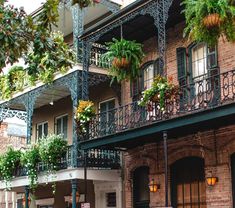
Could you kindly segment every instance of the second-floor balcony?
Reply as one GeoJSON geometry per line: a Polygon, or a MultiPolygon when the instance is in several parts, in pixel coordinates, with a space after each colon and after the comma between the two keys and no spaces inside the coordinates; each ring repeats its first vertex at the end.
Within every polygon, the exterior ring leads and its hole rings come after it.
{"type": "Polygon", "coordinates": [[[143,137],[147,135],[151,137],[151,135],[161,132],[165,130],[180,129],[178,132],[172,132],[172,136],[176,136],[180,134],[185,133],[189,130],[193,132],[193,124],[198,124],[194,126],[201,129],[212,126],[214,127],[218,124],[228,123],[231,117],[235,112],[235,84],[235,69],[226,72],[209,76],[207,75],[195,78],[193,82],[185,85],[179,86],[179,95],[172,100],[165,100],[165,105],[164,109],[160,109],[159,103],[150,102],[148,106],[145,107],[139,106],[138,101],[104,112],[98,114],[92,118],[89,131],[89,140],[84,141],[81,146],[84,148],[92,148],[100,146],[108,146],[110,143],[122,141],[126,139],[143,137]],[[211,124],[207,122],[211,120],[211,124]]]}
{"type": "MultiPolygon", "coordinates": [[[[108,170],[115,169],[120,169],[121,165],[121,156],[119,151],[106,150],[96,149],[91,149],[93,150],[89,150],[86,154],[86,167],[89,169],[104,169],[108,170]]],[[[72,155],[73,155],[73,146],[68,146],[66,156],[61,158],[58,162],[58,166],[56,168],[57,171],[68,169],[80,168],[84,168],[85,164],[85,157],[83,152],[78,150],[78,155],[76,160],[75,163],[74,163],[72,155]],[[75,164],[76,167],[74,167],[74,164],[75,164]]],[[[14,175],[14,179],[16,177],[27,176],[27,168],[19,166],[19,167],[15,169],[14,175]]],[[[38,173],[44,173],[52,169],[47,165],[46,165],[42,162],[41,162],[37,165],[37,169],[36,167],[38,173]]]]}

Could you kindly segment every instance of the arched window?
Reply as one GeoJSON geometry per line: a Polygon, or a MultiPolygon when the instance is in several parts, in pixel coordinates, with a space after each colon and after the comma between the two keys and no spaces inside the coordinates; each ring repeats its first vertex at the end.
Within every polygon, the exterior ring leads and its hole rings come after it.
{"type": "Polygon", "coordinates": [[[204,160],[200,158],[196,157],[185,158],[177,161],[171,166],[171,193],[172,207],[177,208],[184,208],[188,207],[201,208],[206,208],[206,188],[204,170],[204,160]]]}
{"type": "Polygon", "coordinates": [[[144,63],[141,69],[141,75],[139,78],[132,82],[131,86],[132,92],[132,97],[138,99],[142,91],[146,89],[149,89],[151,86],[155,76],[159,75],[157,74],[162,74],[162,70],[159,69],[159,59],[154,60],[156,61],[151,61],[144,63]]]}
{"type": "Polygon", "coordinates": [[[149,168],[144,166],[136,169],[133,173],[133,202],[134,208],[148,208],[149,206],[150,194],[148,185],[149,183],[149,168]]]}

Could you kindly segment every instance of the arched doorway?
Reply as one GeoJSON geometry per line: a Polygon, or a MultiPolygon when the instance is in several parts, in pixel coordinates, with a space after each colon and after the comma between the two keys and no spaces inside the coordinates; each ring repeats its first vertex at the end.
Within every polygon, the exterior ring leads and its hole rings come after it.
{"type": "Polygon", "coordinates": [[[172,206],[175,208],[206,208],[206,189],[204,169],[204,160],[200,158],[196,157],[189,157],[176,161],[171,167],[171,196],[172,206]]]}
{"type": "Polygon", "coordinates": [[[145,166],[144,166],[136,169],[133,173],[133,202],[134,208],[149,208],[149,206],[150,194],[148,185],[149,183],[149,168],[145,166]]]}

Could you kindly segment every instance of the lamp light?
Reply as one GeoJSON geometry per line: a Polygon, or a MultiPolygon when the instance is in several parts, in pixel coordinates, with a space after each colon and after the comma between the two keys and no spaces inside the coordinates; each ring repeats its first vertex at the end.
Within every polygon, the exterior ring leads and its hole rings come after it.
{"type": "Polygon", "coordinates": [[[160,184],[157,184],[154,180],[153,178],[149,184],[149,188],[150,192],[154,193],[158,191],[160,188],[160,184]]]}
{"type": "Polygon", "coordinates": [[[211,186],[215,186],[215,185],[218,181],[218,177],[213,176],[212,173],[213,172],[210,172],[210,176],[208,177],[206,177],[207,185],[213,187],[211,186]]]}

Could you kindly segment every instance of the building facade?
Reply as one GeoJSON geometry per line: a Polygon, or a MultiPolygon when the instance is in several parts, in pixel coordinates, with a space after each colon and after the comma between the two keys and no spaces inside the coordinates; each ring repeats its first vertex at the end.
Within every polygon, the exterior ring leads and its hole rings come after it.
{"type": "MultiPolygon", "coordinates": [[[[70,146],[65,162],[61,164],[61,168],[54,177],[48,177],[40,166],[39,185],[30,203],[30,207],[75,207],[80,203],[89,201],[91,208],[138,208],[173,207],[234,208],[235,167],[234,118],[235,112],[234,99],[235,45],[221,38],[216,46],[209,46],[205,43],[195,43],[183,37],[185,21],[180,0],[144,0],[116,2],[101,0],[100,4],[82,11],[74,7],[66,12],[66,27],[64,27],[64,18],[60,18],[59,27],[64,32],[66,41],[82,49],[82,53],[78,52],[78,59],[83,61],[64,75],[56,75],[52,85],[37,84],[34,88],[26,88],[22,93],[15,95],[9,102],[2,102],[2,117],[7,117],[6,106],[14,111],[15,115],[21,117],[22,111],[26,112],[24,118],[28,126],[27,136],[28,142],[35,143],[44,135],[52,133],[62,133],[70,146]],[[140,78],[110,85],[110,78],[100,57],[106,50],[104,44],[113,38],[124,38],[142,43],[145,55],[142,63],[140,78]],[[149,88],[157,75],[165,75],[173,80],[173,84],[179,85],[180,95],[177,99],[166,101],[164,111],[155,102],[148,108],[138,106],[143,90],[149,88]],[[96,113],[89,126],[89,137],[85,139],[76,133],[76,125],[74,119],[74,111],[79,99],[89,99],[95,103],[96,113]],[[50,183],[55,181],[57,186],[56,195],[52,194],[50,183]]],[[[29,194],[27,174],[22,173],[11,182],[13,192],[29,194]]],[[[4,183],[0,183],[0,188],[4,189],[4,183]]]]}

